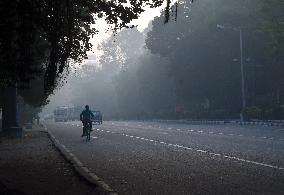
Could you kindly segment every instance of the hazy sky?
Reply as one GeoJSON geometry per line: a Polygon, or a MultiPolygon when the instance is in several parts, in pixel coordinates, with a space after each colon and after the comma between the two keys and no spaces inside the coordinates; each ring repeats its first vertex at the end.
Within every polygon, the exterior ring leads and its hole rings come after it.
{"type": "MultiPolygon", "coordinates": [[[[111,36],[112,32],[106,32],[108,26],[104,20],[102,19],[103,20],[98,20],[96,26],[99,30],[100,32],[92,39],[93,49],[95,53],[91,52],[89,52],[89,60],[86,61],[86,63],[97,63],[99,56],[103,53],[97,49],[97,46],[110,36],[111,36]]],[[[153,20],[155,18],[153,17],[159,16],[161,11],[165,6],[166,5],[160,6],[162,7],[151,9],[152,8],[147,8],[145,12],[142,13],[138,19],[134,20],[133,21],[131,24],[136,25],[138,25],[138,30],[142,32],[148,26],[149,22],[153,20]]],[[[166,0],[164,3],[165,4],[166,0]]]]}
{"type": "MultiPolygon", "coordinates": [[[[89,55],[89,59],[84,63],[91,64],[97,64],[98,62],[98,57],[103,53],[98,50],[97,51],[97,46],[110,36],[111,36],[112,32],[105,32],[108,27],[108,26],[104,20],[98,20],[96,26],[99,30],[100,31],[97,35],[93,37],[92,42],[95,53],[89,52],[88,57],[89,55]]],[[[56,93],[54,95],[49,96],[50,103],[44,107],[43,111],[42,111],[41,115],[43,115],[47,113],[52,113],[53,109],[58,106],[66,105],[70,104],[70,101],[68,97],[71,96],[70,92],[71,94],[69,83],[63,87],[63,91],[62,89],[54,92],[56,93]]],[[[138,25],[138,30],[142,32],[154,18],[154,17],[159,16],[161,11],[165,6],[165,5],[158,8],[152,9],[148,9],[143,13],[141,15],[137,20],[132,20],[134,21],[130,24],[137,25],[138,25]]]]}

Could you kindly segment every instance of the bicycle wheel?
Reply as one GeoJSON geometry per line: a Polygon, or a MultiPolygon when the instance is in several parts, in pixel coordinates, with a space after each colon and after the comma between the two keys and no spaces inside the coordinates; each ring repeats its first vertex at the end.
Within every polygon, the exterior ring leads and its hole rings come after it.
{"type": "Polygon", "coordinates": [[[90,141],[90,125],[87,125],[86,130],[87,136],[86,137],[86,141],[90,141]]]}

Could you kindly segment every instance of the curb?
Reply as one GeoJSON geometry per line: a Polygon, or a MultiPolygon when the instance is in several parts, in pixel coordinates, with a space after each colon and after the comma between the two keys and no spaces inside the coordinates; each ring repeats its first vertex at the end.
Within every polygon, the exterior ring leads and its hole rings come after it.
{"type": "Polygon", "coordinates": [[[223,120],[153,120],[151,121],[158,122],[172,122],[184,124],[190,124],[195,125],[206,124],[210,124],[221,125],[227,123],[223,120]]]}
{"type": "Polygon", "coordinates": [[[244,125],[259,126],[274,126],[283,127],[284,125],[284,123],[280,122],[282,123],[276,122],[238,122],[236,123],[240,125],[244,125]]]}
{"type": "Polygon", "coordinates": [[[44,132],[47,132],[48,136],[51,140],[56,148],[57,148],[67,161],[69,161],[72,165],[77,173],[88,182],[91,184],[92,184],[99,188],[100,192],[100,195],[119,195],[113,189],[112,190],[108,184],[107,184],[101,179],[87,168],[71,151],[64,145],[60,143],[58,139],[56,139],[54,135],[49,131],[48,131],[46,127],[44,132]]]}
{"type": "Polygon", "coordinates": [[[204,124],[216,125],[231,124],[245,125],[256,126],[273,126],[284,127],[284,123],[283,121],[279,122],[269,121],[250,121],[242,122],[238,121],[234,121],[216,120],[217,121],[211,120],[153,120],[151,121],[158,122],[173,122],[185,124],[199,125],[204,124]]]}

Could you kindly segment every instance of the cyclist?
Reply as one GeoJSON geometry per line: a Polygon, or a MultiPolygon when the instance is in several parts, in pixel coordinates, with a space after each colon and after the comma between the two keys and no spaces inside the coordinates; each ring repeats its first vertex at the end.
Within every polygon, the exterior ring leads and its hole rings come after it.
{"type": "Polygon", "coordinates": [[[89,109],[89,107],[87,104],[85,107],[85,110],[82,111],[80,115],[80,119],[82,122],[84,127],[83,127],[83,132],[82,137],[85,136],[86,136],[85,128],[84,128],[89,122],[90,128],[92,131],[92,123],[91,118],[95,116],[94,115],[89,109]]]}

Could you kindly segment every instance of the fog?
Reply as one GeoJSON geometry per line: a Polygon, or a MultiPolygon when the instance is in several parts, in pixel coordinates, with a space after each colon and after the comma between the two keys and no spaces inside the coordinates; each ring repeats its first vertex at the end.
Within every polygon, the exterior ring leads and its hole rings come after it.
{"type": "Polygon", "coordinates": [[[180,1],[178,6],[172,6],[172,14],[168,23],[164,24],[164,15],[155,18],[144,31],[140,32],[137,28],[128,28],[118,32],[102,42],[97,49],[103,54],[97,57],[92,56],[86,64],[75,70],[71,70],[67,79],[67,83],[60,87],[49,97],[50,103],[43,108],[42,116],[52,112],[58,106],[79,106],[90,105],[91,109],[102,111],[106,119],[150,119],[157,118],[170,119],[193,118],[238,118],[241,112],[248,118],[271,119],[279,119],[283,117],[284,94],[283,65],[283,26],[280,11],[274,6],[259,0],[244,1],[222,0],[200,0],[192,4],[186,1],[180,1]]]}

